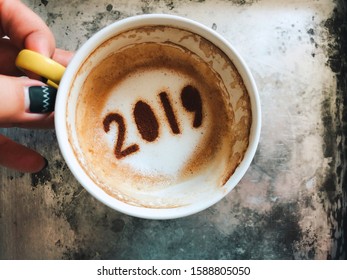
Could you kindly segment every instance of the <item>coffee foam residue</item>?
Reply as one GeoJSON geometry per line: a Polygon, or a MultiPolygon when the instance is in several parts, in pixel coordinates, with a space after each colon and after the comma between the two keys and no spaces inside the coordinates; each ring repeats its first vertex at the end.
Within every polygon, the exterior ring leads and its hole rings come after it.
{"type": "MultiPolygon", "coordinates": [[[[188,32],[177,41],[187,42],[182,46],[168,38],[162,42],[143,42],[129,45],[109,54],[91,70],[83,85],[76,112],[76,120],[78,139],[80,148],[76,149],[79,158],[87,174],[91,174],[92,179],[109,194],[129,204],[145,206],[152,208],[169,208],[188,203],[189,198],[176,199],[153,199],[155,193],[167,190],[178,184],[186,186],[188,181],[201,182],[201,188],[196,186],[197,190],[208,192],[212,185],[221,187],[226,183],[241,161],[248,144],[251,122],[251,114],[249,96],[240,76],[231,61],[219,50],[211,48],[208,41],[188,32]],[[117,139],[117,125],[112,124],[111,131],[106,133],[101,124],[108,113],[117,113],[124,117],[125,127],[123,148],[136,143],[141,149],[120,160],[114,156],[115,139],[117,139]],[[179,100],[180,90],[187,86],[191,86],[197,89],[201,97],[202,121],[201,127],[193,128],[195,110],[190,112],[183,108],[179,100]],[[169,85],[163,85],[151,93],[151,86],[154,82],[147,73],[160,76],[159,81],[169,81],[169,85]],[[187,46],[193,41],[200,41],[199,45],[207,61],[202,60],[199,54],[191,51],[187,46]],[[224,70],[228,66],[230,78],[226,79],[212,69],[216,68],[215,60],[221,60],[219,68],[224,70]],[[175,131],[168,117],[171,113],[159,106],[169,106],[177,122],[180,132],[175,131]],[[158,96],[163,92],[168,93],[169,105],[165,105],[158,96]],[[137,104],[142,104],[136,119],[132,113],[137,104]],[[147,160],[141,168],[144,152],[148,154],[147,160]],[[170,169],[170,156],[177,158],[170,169]],[[172,82],[167,76],[173,76],[178,82],[172,82]],[[133,85],[134,81],[143,81],[138,85],[133,85]],[[188,143],[189,153],[184,143],[188,143]],[[215,183],[212,177],[218,176],[215,183]],[[158,127],[152,126],[157,121],[158,127]],[[163,144],[164,140],[171,144],[163,144]],[[158,168],[150,168],[151,164],[158,168]],[[211,186],[205,186],[207,181],[211,186]],[[201,177],[200,181],[194,178],[201,177]]],[[[125,33],[105,43],[101,48],[106,48],[121,37],[141,42],[143,37],[150,36],[152,31],[167,32],[167,27],[153,27],[125,33]]],[[[195,191],[187,191],[187,196],[198,196],[195,191]]]]}

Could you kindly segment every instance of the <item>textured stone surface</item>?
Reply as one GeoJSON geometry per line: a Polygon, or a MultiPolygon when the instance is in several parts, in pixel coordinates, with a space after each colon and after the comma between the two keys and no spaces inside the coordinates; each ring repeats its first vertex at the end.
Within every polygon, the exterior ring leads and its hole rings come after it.
{"type": "Polygon", "coordinates": [[[217,31],[233,44],[248,64],[258,85],[263,110],[263,125],[259,148],[250,169],[237,187],[224,199],[214,206],[198,214],[185,218],[166,221],[153,221],[134,218],[116,212],[96,201],[76,182],[60,155],[54,131],[37,131],[3,128],[1,132],[43,153],[49,161],[49,168],[37,175],[21,174],[0,168],[0,259],[309,259],[346,258],[346,89],[346,39],[347,9],[345,1],[307,0],[210,1],[158,0],[153,1],[75,0],[24,0],[27,4],[45,20],[54,33],[59,47],[75,51],[94,33],[111,22],[134,15],[148,13],[166,13],[185,16],[198,21],[217,31]]]}

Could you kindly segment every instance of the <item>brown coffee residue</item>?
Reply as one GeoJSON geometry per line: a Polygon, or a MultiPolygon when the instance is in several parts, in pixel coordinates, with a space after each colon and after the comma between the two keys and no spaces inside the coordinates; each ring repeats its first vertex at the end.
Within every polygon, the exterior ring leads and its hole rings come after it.
{"type": "Polygon", "coordinates": [[[158,138],[159,134],[159,124],[150,106],[146,103],[142,101],[138,101],[135,105],[134,111],[133,112],[134,116],[134,120],[139,131],[143,139],[149,142],[153,142],[154,141],[158,138]]]}
{"type": "Polygon", "coordinates": [[[160,99],[164,109],[166,117],[169,123],[171,129],[174,134],[179,134],[180,132],[180,131],[177,120],[173,111],[173,109],[167,94],[166,92],[162,92],[159,94],[160,98],[160,99]]]}
{"type": "Polygon", "coordinates": [[[134,144],[124,149],[123,150],[123,146],[125,138],[126,128],[123,117],[120,114],[116,113],[109,113],[105,118],[103,122],[103,126],[104,130],[106,133],[110,131],[110,127],[113,122],[117,123],[118,125],[118,135],[114,151],[115,155],[117,159],[120,159],[126,156],[139,150],[138,144],[134,144]]]}
{"type": "Polygon", "coordinates": [[[198,90],[194,87],[190,85],[186,85],[188,86],[184,87],[181,93],[181,97],[182,103],[185,109],[190,112],[194,112],[195,114],[193,123],[193,127],[196,128],[200,127],[202,123],[202,115],[203,117],[202,110],[202,103],[200,94],[198,90]]]}
{"type": "MultiPolygon", "coordinates": [[[[146,191],[150,189],[164,188],[177,182],[174,180],[186,181],[197,175],[202,174],[212,166],[224,171],[221,176],[219,186],[223,186],[238,166],[248,145],[248,139],[252,122],[252,115],[248,93],[237,70],[230,60],[230,71],[236,82],[225,90],[220,76],[211,69],[211,64],[202,60],[198,55],[170,40],[161,43],[149,42],[135,44],[111,54],[92,70],[85,81],[79,97],[76,115],[76,123],[78,135],[85,159],[86,168],[105,189],[115,190],[123,196],[129,191],[120,187],[124,185],[129,186],[130,190],[137,188],[146,191]],[[182,118],[189,118],[189,127],[201,127],[201,140],[192,149],[182,167],[177,172],[177,177],[168,176],[164,174],[148,174],[139,172],[124,161],[117,160],[116,156],[123,157],[141,149],[140,145],[125,146],[128,121],[134,121],[143,139],[159,139],[161,130],[156,124],[165,120],[161,111],[152,111],[156,106],[152,108],[138,102],[136,113],[132,112],[132,119],[118,122],[111,116],[106,123],[106,127],[116,125],[122,137],[116,135],[115,151],[116,157],[111,153],[103,138],[106,132],[100,124],[104,118],[104,108],[117,87],[134,72],[151,71],[159,69],[167,69],[185,78],[187,82],[178,94],[178,103],[173,103],[173,97],[171,92],[167,91],[169,99],[174,106],[173,111],[181,133],[189,133],[182,118]],[[95,152],[88,152],[91,146],[95,152]],[[235,104],[230,101],[237,97],[235,104]]],[[[151,31],[163,28],[166,32],[177,33],[177,29],[154,26],[127,32],[121,36],[132,36],[136,31],[140,34],[151,34],[151,31]]],[[[159,93],[166,91],[168,85],[164,85],[156,92],[152,92],[157,99],[159,93]]],[[[221,60],[229,63],[228,59],[224,54],[220,54],[221,60]]],[[[139,99],[135,99],[132,108],[134,110],[139,99]]],[[[123,98],[132,98],[128,92],[123,98]]],[[[209,45],[202,37],[198,39],[209,45]]],[[[109,41],[117,40],[116,36],[109,41]]],[[[166,154],[162,154],[163,162],[166,154]]],[[[118,110],[116,106],[111,110],[118,110]]]]}

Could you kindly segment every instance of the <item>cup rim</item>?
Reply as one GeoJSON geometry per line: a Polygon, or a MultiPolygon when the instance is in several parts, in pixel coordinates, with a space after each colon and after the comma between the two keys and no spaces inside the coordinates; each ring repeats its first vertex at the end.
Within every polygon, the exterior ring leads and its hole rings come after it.
{"type": "Polygon", "coordinates": [[[67,67],[59,86],[55,107],[55,126],[58,144],[62,155],[71,172],[77,180],[94,198],[115,210],[134,217],[150,219],[169,219],[178,218],[191,215],[206,209],[215,204],[226,196],[239,182],[245,174],[249,167],[255,155],[259,141],[261,126],[261,115],[260,100],[257,88],[253,77],[247,65],[232,45],[217,32],[196,21],[184,17],[164,14],[150,14],[148,15],[139,15],[126,18],[115,22],[103,28],[86,41],[77,51],[67,67]],[[251,102],[252,122],[249,140],[249,144],[242,160],[228,181],[228,187],[215,198],[199,204],[192,204],[176,208],[146,208],[127,204],[109,195],[94,183],[80,165],[69,142],[67,123],[66,124],[65,118],[67,111],[67,103],[71,86],[78,70],[92,52],[101,44],[117,34],[133,28],[148,25],[161,25],[163,24],[180,28],[196,33],[207,39],[223,51],[233,63],[240,74],[247,89],[251,102]]]}

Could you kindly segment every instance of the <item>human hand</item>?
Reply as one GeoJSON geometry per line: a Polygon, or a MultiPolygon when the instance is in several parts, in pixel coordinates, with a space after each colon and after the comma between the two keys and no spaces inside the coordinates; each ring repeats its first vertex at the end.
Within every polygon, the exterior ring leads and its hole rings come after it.
{"type": "MultiPolygon", "coordinates": [[[[58,62],[66,66],[71,58],[72,53],[58,49],[56,50],[54,37],[50,30],[40,17],[18,0],[0,0],[0,101],[0,127],[45,128],[53,128],[53,112],[44,113],[34,110],[30,103],[29,92],[36,90],[36,92],[44,89],[54,96],[57,91],[53,88],[47,87],[43,82],[38,80],[36,76],[28,73],[28,77],[22,77],[23,73],[18,70],[15,65],[15,60],[20,50],[24,48],[35,51],[52,58],[58,62]]],[[[39,171],[45,167],[48,162],[40,154],[0,134],[0,165],[23,172],[29,172],[34,173],[39,171]]]]}

